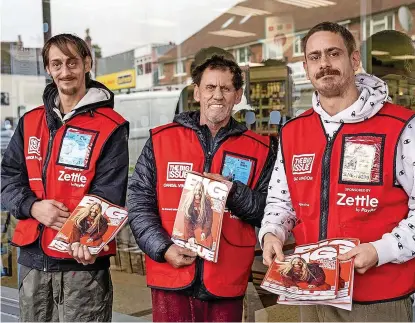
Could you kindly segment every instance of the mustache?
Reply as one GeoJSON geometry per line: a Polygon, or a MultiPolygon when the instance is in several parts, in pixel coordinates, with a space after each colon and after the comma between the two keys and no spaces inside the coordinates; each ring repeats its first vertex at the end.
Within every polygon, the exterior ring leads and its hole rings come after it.
{"type": "Polygon", "coordinates": [[[332,68],[327,68],[320,71],[316,74],[316,79],[320,79],[322,77],[329,75],[335,75],[339,76],[340,74],[341,73],[337,70],[331,69],[332,68]]]}

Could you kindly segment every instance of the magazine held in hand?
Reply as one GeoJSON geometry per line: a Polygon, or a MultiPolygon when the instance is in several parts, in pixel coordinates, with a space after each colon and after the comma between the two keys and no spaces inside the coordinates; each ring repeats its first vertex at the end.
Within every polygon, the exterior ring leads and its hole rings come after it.
{"type": "Polygon", "coordinates": [[[231,182],[224,180],[219,181],[196,172],[189,171],[187,174],[182,193],[175,220],[171,239],[177,245],[191,250],[197,253],[200,257],[213,262],[217,262],[222,225],[223,214],[225,210],[226,201],[232,184],[231,182]]]}
{"type": "Polygon", "coordinates": [[[287,305],[329,305],[347,310],[351,310],[352,306],[353,284],[354,274],[354,259],[340,262],[337,258],[338,255],[346,253],[359,244],[359,239],[354,239],[343,238],[341,239],[332,239],[324,240],[314,244],[301,245],[296,247],[293,254],[286,257],[284,262],[279,262],[276,258],[269,268],[263,281],[261,287],[273,293],[280,295],[277,303],[287,305]]]}
{"type": "Polygon", "coordinates": [[[113,204],[95,195],[85,195],[81,201],[69,217],[49,246],[50,249],[66,253],[68,252],[68,245],[71,243],[79,243],[88,247],[89,251],[92,255],[98,254],[116,235],[127,221],[128,212],[123,208],[113,204]]]}

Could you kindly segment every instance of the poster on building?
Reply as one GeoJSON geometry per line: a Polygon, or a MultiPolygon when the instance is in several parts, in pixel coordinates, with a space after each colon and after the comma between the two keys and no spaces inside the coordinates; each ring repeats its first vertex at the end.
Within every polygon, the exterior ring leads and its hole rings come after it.
{"type": "Polygon", "coordinates": [[[106,86],[111,90],[117,90],[124,89],[135,88],[136,84],[136,77],[134,68],[129,70],[126,70],[114,73],[103,75],[97,76],[96,79],[97,81],[102,83],[106,86]]]}
{"type": "Polygon", "coordinates": [[[280,60],[285,58],[283,57],[287,55],[286,51],[290,49],[293,43],[294,37],[294,21],[292,16],[275,16],[271,17],[267,17],[265,20],[265,44],[264,59],[275,59],[280,60]]]}

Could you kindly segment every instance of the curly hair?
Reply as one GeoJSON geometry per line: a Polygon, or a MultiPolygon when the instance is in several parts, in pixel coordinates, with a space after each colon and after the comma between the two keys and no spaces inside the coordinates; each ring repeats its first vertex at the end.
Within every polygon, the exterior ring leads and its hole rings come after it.
{"type": "Polygon", "coordinates": [[[233,76],[232,82],[236,91],[242,88],[243,84],[242,70],[236,62],[229,60],[219,55],[214,55],[209,59],[202,64],[198,66],[193,69],[191,74],[193,83],[199,86],[204,72],[207,68],[212,69],[218,69],[224,71],[229,69],[233,76]]]}

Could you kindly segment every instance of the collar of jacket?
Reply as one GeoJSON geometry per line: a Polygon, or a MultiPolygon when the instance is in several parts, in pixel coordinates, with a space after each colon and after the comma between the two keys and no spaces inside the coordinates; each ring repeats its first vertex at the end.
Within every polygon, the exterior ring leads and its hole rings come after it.
{"type": "MultiPolygon", "coordinates": [[[[192,111],[190,112],[184,112],[174,117],[174,122],[175,122],[183,126],[191,129],[199,133],[203,133],[209,129],[206,125],[200,125],[200,111],[192,111]]],[[[248,130],[246,126],[238,122],[232,117],[231,117],[227,125],[219,130],[216,137],[223,137],[235,136],[240,135],[248,130]]],[[[224,138],[217,138],[222,139],[224,138]]]]}
{"type": "MultiPolygon", "coordinates": [[[[58,90],[56,84],[53,82],[46,86],[43,95],[43,99],[44,105],[46,112],[46,117],[48,126],[50,130],[57,130],[62,124],[62,122],[53,110],[55,106],[55,99],[58,94],[58,90]]],[[[104,89],[110,93],[110,99],[93,103],[80,107],[72,117],[79,114],[87,111],[91,111],[97,108],[102,107],[107,107],[114,108],[114,93],[102,84],[91,79],[86,88],[100,88],[104,89]]]]}

